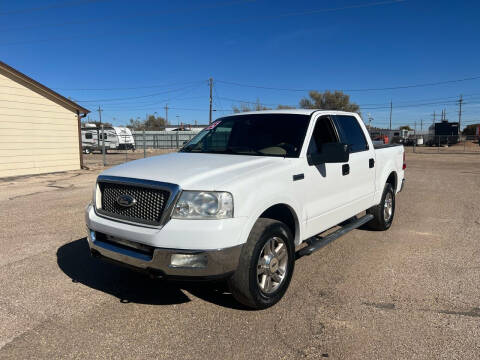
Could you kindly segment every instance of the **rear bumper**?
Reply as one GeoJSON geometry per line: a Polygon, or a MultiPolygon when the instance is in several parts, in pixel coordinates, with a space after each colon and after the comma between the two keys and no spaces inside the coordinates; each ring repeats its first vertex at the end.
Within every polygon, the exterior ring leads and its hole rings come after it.
{"type": "Polygon", "coordinates": [[[403,190],[405,183],[405,179],[402,179],[401,185],[399,191],[397,192],[401,192],[403,190]]]}
{"type": "Polygon", "coordinates": [[[211,250],[194,250],[158,248],[135,243],[127,240],[117,239],[113,241],[104,234],[88,229],[88,243],[93,256],[101,258],[145,272],[155,277],[178,279],[184,278],[189,279],[206,279],[227,277],[236,270],[243,245],[238,245],[233,247],[211,250]],[[186,259],[192,259],[194,263],[186,266],[175,264],[175,259],[179,258],[186,259]]]}

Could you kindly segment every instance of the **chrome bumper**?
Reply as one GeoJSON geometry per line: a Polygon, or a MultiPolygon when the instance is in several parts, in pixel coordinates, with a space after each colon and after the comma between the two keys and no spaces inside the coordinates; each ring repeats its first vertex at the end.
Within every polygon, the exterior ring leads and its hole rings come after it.
{"type": "Polygon", "coordinates": [[[157,248],[149,247],[129,241],[119,239],[115,242],[100,239],[94,234],[105,235],[98,233],[91,234],[91,231],[87,229],[88,235],[88,242],[92,255],[107,260],[139,270],[147,272],[149,275],[160,278],[214,278],[227,276],[235,271],[237,267],[243,245],[236,246],[222,249],[210,250],[192,250],[157,248]],[[172,254],[189,255],[193,255],[202,261],[194,267],[190,266],[178,266],[172,265],[172,254]],[[145,248],[151,248],[150,251],[145,251],[145,248]],[[95,235],[94,239],[91,238],[95,235]]]}

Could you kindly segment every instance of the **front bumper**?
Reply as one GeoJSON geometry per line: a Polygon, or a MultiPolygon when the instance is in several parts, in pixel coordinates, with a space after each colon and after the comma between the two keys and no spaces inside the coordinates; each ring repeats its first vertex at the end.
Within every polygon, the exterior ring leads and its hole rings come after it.
{"type": "Polygon", "coordinates": [[[101,258],[146,272],[152,276],[160,278],[191,278],[195,279],[212,278],[220,278],[225,277],[233,273],[237,268],[243,244],[232,247],[222,249],[208,250],[196,250],[174,249],[158,248],[136,243],[131,241],[120,239],[113,240],[105,234],[88,229],[88,242],[92,256],[101,258]],[[174,264],[173,256],[184,256],[193,257],[198,260],[194,266],[184,265],[179,266],[174,264]]]}

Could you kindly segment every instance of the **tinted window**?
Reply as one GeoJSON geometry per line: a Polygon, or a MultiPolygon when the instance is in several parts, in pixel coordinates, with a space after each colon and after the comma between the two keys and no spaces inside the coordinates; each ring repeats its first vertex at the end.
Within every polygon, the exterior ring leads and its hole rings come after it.
{"type": "Polygon", "coordinates": [[[335,124],[339,132],[340,140],[342,143],[350,145],[350,151],[351,153],[368,150],[368,145],[363,132],[356,118],[351,116],[343,115],[337,115],[339,116],[334,116],[335,124]]]}
{"type": "Polygon", "coordinates": [[[92,139],[92,133],[86,133],[85,135],[86,139],[92,139]]]}
{"type": "Polygon", "coordinates": [[[317,120],[315,127],[313,132],[311,140],[309,144],[308,151],[309,154],[321,152],[322,144],[327,143],[338,142],[338,140],[333,127],[331,121],[329,117],[322,117],[317,120]]]}
{"type": "Polygon", "coordinates": [[[205,129],[185,145],[181,151],[186,152],[199,152],[265,156],[298,157],[304,140],[310,119],[310,115],[288,114],[254,114],[221,118],[205,129]]]}

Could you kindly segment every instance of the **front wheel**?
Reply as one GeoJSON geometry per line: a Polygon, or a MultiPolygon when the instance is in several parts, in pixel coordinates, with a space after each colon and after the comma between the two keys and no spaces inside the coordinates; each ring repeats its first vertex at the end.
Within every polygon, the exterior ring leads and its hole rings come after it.
{"type": "Polygon", "coordinates": [[[229,285],[233,295],[237,301],[252,308],[259,309],[267,308],[277,303],[284,295],[289,285],[294,270],[295,252],[292,233],[289,228],[283,223],[273,219],[261,218],[256,222],[242,251],[237,270],[229,280],[229,285]]]}
{"type": "Polygon", "coordinates": [[[371,208],[367,210],[367,213],[371,214],[375,217],[367,225],[370,229],[374,230],[383,231],[389,229],[393,221],[394,216],[395,212],[395,192],[391,184],[387,183],[385,186],[382,196],[380,204],[371,208]]]}

